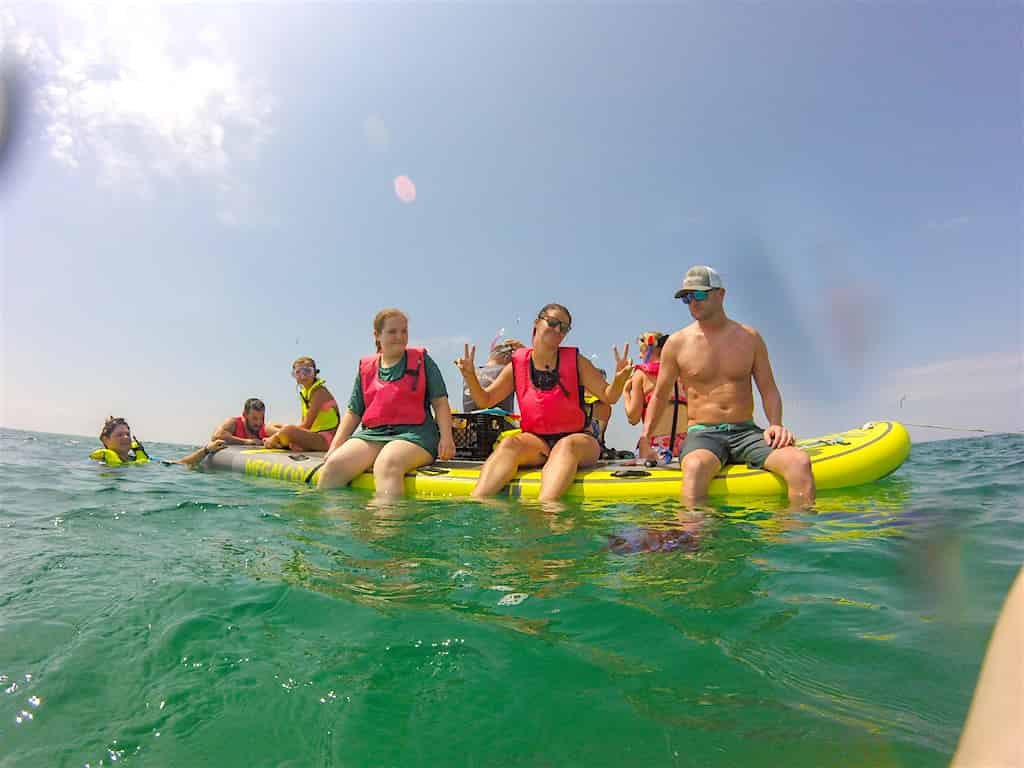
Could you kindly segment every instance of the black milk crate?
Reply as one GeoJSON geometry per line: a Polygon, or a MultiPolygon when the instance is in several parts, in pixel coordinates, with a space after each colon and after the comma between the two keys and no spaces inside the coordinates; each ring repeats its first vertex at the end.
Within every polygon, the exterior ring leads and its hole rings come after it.
{"type": "Polygon", "coordinates": [[[495,442],[501,432],[518,427],[515,423],[502,416],[490,413],[453,413],[453,434],[456,458],[482,460],[487,458],[491,453],[495,442]]]}

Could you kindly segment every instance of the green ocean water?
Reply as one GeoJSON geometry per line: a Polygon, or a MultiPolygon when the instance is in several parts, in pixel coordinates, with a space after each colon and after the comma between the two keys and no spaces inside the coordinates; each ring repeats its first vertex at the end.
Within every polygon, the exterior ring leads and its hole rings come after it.
{"type": "MultiPolygon", "coordinates": [[[[782,500],[717,504],[690,512],[676,505],[574,504],[549,509],[523,502],[410,501],[378,506],[357,490],[322,493],[272,481],[161,466],[107,470],[83,459],[95,440],[0,429],[0,766],[652,766],[938,766],[947,764],[956,744],[991,628],[1024,554],[1024,437],[1006,436],[917,444],[904,468],[880,484],[823,496],[813,512],[786,512],[782,500]]],[[[183,446],[148,445],[158,457],[180,457],[183,446]]]]}

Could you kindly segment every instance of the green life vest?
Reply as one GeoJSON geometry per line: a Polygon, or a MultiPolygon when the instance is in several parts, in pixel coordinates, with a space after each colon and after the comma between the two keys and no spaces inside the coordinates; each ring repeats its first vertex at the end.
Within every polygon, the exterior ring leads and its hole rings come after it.
{"type": "MultiPolygon", "coordinates": [[[[320,410],[310,428],[311,432],[322,432],[336,429],[341,421],[336,401],[330,401],[330,410],[320,410]]],[[[317,379],[306,389],[300,390],[302,421],[305,422],[311,400],[312,393],[317,389],[323,387],[325,383],[322,379],[317,379]]]]}
{"type": "Polygon", "coordinates": [[[105,447],[91,452],[88,458],[100,461],[109,466],[119,466],[123,464],[132,464],[136,465],[148,463],[150,459],[142,445],[133,439],[131,446],[133,454],[130,460],[124,460],[113,450],[105,447]]]}

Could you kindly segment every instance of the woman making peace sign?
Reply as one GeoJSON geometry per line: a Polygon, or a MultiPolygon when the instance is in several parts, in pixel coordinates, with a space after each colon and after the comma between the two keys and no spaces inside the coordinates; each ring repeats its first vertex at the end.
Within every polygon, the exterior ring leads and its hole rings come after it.
{"type": "Polygon", "coordinates": [[[584,387],[610,406],[617,401],[632,371],[627,344],[621,358],[614,346],[615,376],[610,385],[588,359],[580,355],[577,348],[559,346],[571,328],[571,315],[563,305],[551,303],[542,308],[534,324],[533,348],[516,350],[510,363],[485,390],[478,381],[474,363],[475,347],[466,346],[464,356],[456,361],[474,401],[482,408],[488,408],[515,392],[520,405],[522,433],[501,440],[485,463],[472,496],[479,497],[493,495],[511,479],[521,466],[543,466],[540,500],[551,500],[560,497],[568,487],[579,467],[592,465],[598,460],[601,450],[594,424],[587,423],[582,392],[584,387]]]}

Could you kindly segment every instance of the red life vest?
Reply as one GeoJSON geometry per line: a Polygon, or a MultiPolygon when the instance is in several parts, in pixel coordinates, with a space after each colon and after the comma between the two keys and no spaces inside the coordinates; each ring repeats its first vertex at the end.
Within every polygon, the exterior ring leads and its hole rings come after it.
{"type": "MultiPolygon", "coordinates": [[[[234,436],[243,439],[251,439],[252,437],[247,430],[246,423],[244,416],[235,417],[235,423],[234,436]]],[[[261,426],[258,436],[261,440],[267,437],[266,428],[265,424],[261,426]]]]}
{"type": "Polygon", "coordinates": [[[582,431],[586,423],[586,414],[584,409],[578,369],[578,349],[573,347],[560,347],[558,351],[558,384],[547,390],[537,389],[531,378],[532,348],[519,349],[514,352],[512,360],[515,388],[521,415],[521,427],[523,431],[541,435],[567,434],[582,431]]]}
{"type": "Polygon", "coordinates": [[[363,357],[360,361],[360,377],[365,409],[361,420],[364,427],[374,427],[388,425],[422,425],[426,419],[426,395],[425,350],[421,348],[406,347],[406,372],[398,381],[381,381],[379,377],[380,354],[363,357]]]}

